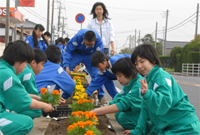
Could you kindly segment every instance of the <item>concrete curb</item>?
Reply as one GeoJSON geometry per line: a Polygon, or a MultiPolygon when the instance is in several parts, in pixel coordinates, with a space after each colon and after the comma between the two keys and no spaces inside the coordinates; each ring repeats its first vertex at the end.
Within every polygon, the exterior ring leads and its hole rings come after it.
{"type": "Polygon", "coordinates": [[[26,135],[44,135],[45,132],[51,120],[52,119],[48,118],[42,116],[37,118],[36,118],[32,121],[34,122],[34,126],[31,132],[30,132],[26,135]]]}

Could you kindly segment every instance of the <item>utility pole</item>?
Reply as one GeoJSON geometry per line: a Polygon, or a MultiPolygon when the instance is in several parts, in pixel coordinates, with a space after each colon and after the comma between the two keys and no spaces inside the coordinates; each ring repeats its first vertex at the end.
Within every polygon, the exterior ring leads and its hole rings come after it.
{"type": "MultiPolygon", "coordinates": [[[[136,33],[137,35],[136,30],[135,28],[135,30],[135,48],[136,46],[137,40],[136,33]]],[[[133,46],[133,48],[134,48],[134,47],[133,46]]]]}
{"type": "Polygon", "coordinates": [[[5,33],[5,45],[6,47],[9,42],[9,36],[10,22],[10,0],[7,0],[6,5],[6,20],[5,33]]]}
{"type": "Polygon", "coordinates": [[[65,25],[64,20],[68,18],[61,17],[63,18],[62,31],[62,38],[64,35],[64,29],[65,25]]]}
{"type": "Polygon", "coordinates": [[[157,29],[158,23],[156,21],[156,25],[155,36],[155,50],[157,47],[157,29]]]}
{"type": "Polygon", "coordinates": [[[21,24],[21,29],[20,40],[24,40],[23,37],[24,27],[23,29],[23,24],[21,24]]]}
{"type": "Polygon", "coordinates": [[[131,49],[131,39],[132,39],[130,34],[129,43],[129,49],[131,49]]]}
{"type": "Polygon", "coordinates": [[[61,2],[59,0],[59,7],[58,20],[58,36],[59,38],[60,25],[60,20],[61,8],[61,2]]]}
{"type": "Polygon", "coordinates": [[[164,28],[165,29],[163,26],[163,34],[162,47],[162,55],[164,55],[164,44],[165,42],[164,40],[165,32],[164,28]]]}
{"type": "Polygon", "coordinates": [[[49,17],[50,5],[50,0],[48,0],[47,7],[47,24],[46,28],[47,26],[47,30],[49,33],[49,17]]]}
{"type": "Polygon", "coordinates": [[[196,38],[198,31],[198,22],[199,10],[199,4],[198,2],[197,7],[196,20],[195,35],[196,38]]]}
{"type": "MultiPolygon", "coordinates": [[[[17,29],[17,24],[15,22],[14,31],[14,37],[13,41],[16,41],[17,29]]],[[[17,7],[19,4],[19,0],[15,0],[15,7],[17,11],[17,7]]]]}
{"type": "Polygon", "coordinates": [[[53,43],[54,33],[53,34],[54,29],[53,31],[54,28],[53,26],[53,22],[54,10],[54,0],[52,2],[52,11],[51,24],[51,43],[53,43]]]}
{"type": "Polygon", "coordinates": [[[165,32],[164,45],[164,51],[163,49],[164,52],[164,56],[165,54],[166,43],[167,37],[167,32],[168,18],[168,11],[167,9],[166,15],[166,19],[165,32]]]}
{"type": "Polygon", "coordinates": [[[139,46],[140,44],[140,30],[139,32],[138,43],[139,46]]]}

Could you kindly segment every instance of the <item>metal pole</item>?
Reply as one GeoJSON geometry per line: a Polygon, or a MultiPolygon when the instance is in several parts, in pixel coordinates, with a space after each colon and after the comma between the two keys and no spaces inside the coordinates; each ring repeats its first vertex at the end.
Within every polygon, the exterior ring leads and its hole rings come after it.
{"type": "Polygon", "coordinates": [[[133,47],[134,49],[136,46],[137,40],[136,42],[137,39],[136,36],[137,33],[135,28],[135,46],[135,47],[133,47]]]}
{"type": "Polygon", "coordinates": [[[156,21],[156,25],[155,36],[155,50],[157,47],[157,29],[158,23],[156,21]]]}
{"type": "Polygon", "coordinates": [[[58,39],[59,37],[60,25],[60,20],[61,8],[61,2],[59,2],[60,4],[59,3],[59,8],[58,21],[58,39]]]}
{"type": "Polygon", "coordinates": [[[163,34],[162,47],[162,55],[164,55],[164,44],[165,42],[164,40],[165,32],[164,28],[165,29],[163,26],[163,34]]]}
{"type": "Polygon", "coordinates": [[[23,37],[24,27],[23,29],[23,25],[22,23],[21,28],[20,40],[24,40],[23,37]]]}
{"type": "MultiPolygon", "coordinates": [[[[17,24],[15,22],[14,31],[14,37],[13,41],[16,41],[17,29],[17,24]]],[[[15,7],[17,11],[17,7],[19,4],[19,0],[15,0],[15,7]]]]}
{"type": "Polygon", "coordinates": [[[47,9],[47,24],[46,28],[47,26],[47,30],[49,33],[49,17],[50,5],[50,0],[48,0],[47,9]]]}
{"type": "Polygon", "coordinates": [[[166,16],[166,20],[165,33],[164,46],[164,56],[165,54],[166,43],[167,37],[167,31],[168,19],[168,11],[167,9],[166,16]]]}
{"type": "Polygon", "coordinates": [[[63,20],[62,31],[62,38],[64,35],[64,20],[65,18],[63,16],[63,20]]]}
{"type": "Polygon", "coordinates": [[[197,7],[196,20],[195,35],[196,38],[198,31],[198,22],[199,10],[199,4],[198,2],[197,7]]]}
{"type": "Polygon", "coordinates": [[[9,42],[9,36],[10,22],[10,0],[7,0],[6,3],[6,20],[5,33],[5,45],[6,47],[9,42]]]}
{"type": "Polygon", "coordinates": [[[53,34],[54,29],[53,31],[54,28],[53,27],[53,23],[54,9],[54,0],[52,2],[52,11],[51,24],[51,45],[53,43],[54,33],[53,34]]]}
{"type": "Polygon", "coordinates": [[[139,32],[138,43],[139,46],[140,44],[140,30],[139,32]]]}

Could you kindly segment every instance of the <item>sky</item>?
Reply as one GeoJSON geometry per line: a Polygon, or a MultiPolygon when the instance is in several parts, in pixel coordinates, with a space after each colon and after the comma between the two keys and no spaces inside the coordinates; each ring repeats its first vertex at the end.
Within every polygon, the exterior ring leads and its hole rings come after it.
{"type": "MultiPolygon", "coordinates": [[[[147,34],[152,34],[153,38],[155,38],[156,21],[158,24],[158,33],[157,38],[163,38],[164,36],[163,31],[165,27],[166,23],[166,11],[169,10],[168,23],[167,28],[168,26],[167,39],[169,41],[190,41],[194,39],[196,18],[197,3],[200,3],[200,0],[136,0],[98,0],[100,1],[92,0],[54,0],[56,1],[60,1],[62,9],[61,17],[65,18],[65,30],[67,35],[63,35],[65,37],[68,35],[71,39],[81,28],[81,25],[75,21],[75,16],[79,13],[85,14],[85,20],[82,25],[82,28],[87,28],[87,26],[92,17],[90,14],[92,7],[95,2],[103,2],[106,6],[109,13],[109,17],[113,23],[115,30],[115,48],[117,52],[124,48],[129,46],[129,37],[135,35],[135,29],[136,31],[136,38],[139,39],[139,31],[140,33],[140,38],[143,38],[147,34]]],[[[24,13],[24,18],[37,23],[41,23],[46,29],[47,9],[47,0],[35,0],[35,7],[18,7],[18,9],[23,15],[24,13]]],[[[59,2],[55,2],[54,17],[54,24],[57,29],[58,17],[58,8],[59,2]]],[[[1,0],[0,7],[6,7],[6,0],[1,0]]],[[[15,0],[10,0],[10,7],[14,7],[15,0]]],[[[198,33],[200,33],[200,18],[198,27],[198,33]]],[[[52,0],[51,0],[51,7],[52,5],[52,0]]],[[[51,16],[51,11],[49,15],[51,16]]],[[[51,23],[51,17],[50,21],[51,23]]]]}

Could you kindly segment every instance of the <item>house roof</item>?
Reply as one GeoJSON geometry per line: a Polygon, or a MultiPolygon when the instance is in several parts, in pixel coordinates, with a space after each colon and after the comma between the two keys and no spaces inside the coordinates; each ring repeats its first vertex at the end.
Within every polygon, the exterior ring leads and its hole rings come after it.
{"type": "MultiPolygon", "coordinates": [[[[16,29],[18,33],[19,31],[21,34],[21,29],[18,28],[16,29]]],[[[10,28],[14,29],[14,26],[13,25],[9,25],[10,27],[10,28]]],[[[23,34],[27,35],[29,34],[24,31],[23,32],[23,33],[23,34]]],[[[6,23],[1,23],[4,25],[6,25],[6,23]]]]}
{"type": "MultiPolygon", "coordinates": [[[[32,22],[27,19],[26,18],[24,24],[23,22],[23,27],[26,28],[34,29],[36,24],[37,24],[37,23],[32,22]]],[[[17,28],[21,27],[21,24],[17,24],[17,28]]]]}
{"type": "Polygon", "coordinates": [[[189,43],[190,42],[182,41],[166,41],[166,47],[165,48],[171,49],[176,46],[183,47],[189,43]]]}

